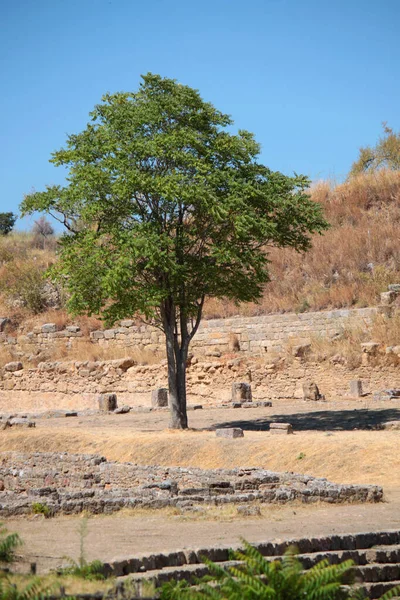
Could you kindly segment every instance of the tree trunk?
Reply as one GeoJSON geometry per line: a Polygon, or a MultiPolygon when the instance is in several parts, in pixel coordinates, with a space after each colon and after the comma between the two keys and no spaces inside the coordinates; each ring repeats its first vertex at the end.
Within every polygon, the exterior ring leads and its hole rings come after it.
{"type": "Polygon", "coordinates": [[[186,407],[186,371],[187,351],[180,348],[174,334],[172,336],[166,332],[166,346],[167,354],[168,376],[169,405],[171,412],[171,416],[170,427],[176,429],[186,429],[188,426],[186,407]]]}

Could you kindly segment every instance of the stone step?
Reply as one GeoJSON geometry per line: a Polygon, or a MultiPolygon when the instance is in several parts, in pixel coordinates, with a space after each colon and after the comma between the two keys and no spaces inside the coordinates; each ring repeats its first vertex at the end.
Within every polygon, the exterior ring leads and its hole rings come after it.
{"type": "Polygon", "coordinates": [[[357,566],[352,569],[352,574],[357,582],[372,583],[395,582],[400,580],[400,564],[396,563],[390,564],[375,563],[370,565],[357,566]]]}
{"type": "MultiPolygon", "coordinates": [[[[400,587],[400,580],[395,580],[391,581],[381,582],[366,583],[360,586],[355,586],[361,588],[367,596],[369,600],[374,600],[380,598],[384,594],[395,587],[400,587]]],[[[393,596],[391,600],[394,600],[399,597],[400,597],[400,593],[398,593],[397,596],[393,596]]]]}

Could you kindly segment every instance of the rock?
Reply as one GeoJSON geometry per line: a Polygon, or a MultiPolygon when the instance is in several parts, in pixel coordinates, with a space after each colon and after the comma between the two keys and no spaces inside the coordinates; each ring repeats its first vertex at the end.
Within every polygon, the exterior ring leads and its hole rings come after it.
{"type": "Polygon", "coordinates": [[[361,397],[363,394],[362,385],[362,381],[360,380],[351,380],[350,383],[350,395],[356,397],[361,397]]]}
{"type": "Polygon", "coordinates": [[[100,330],[96,330],[98,331],[92,331],[90,334],[90,338],[93,339],[103,339],[104,337],[104,332],[100,330]]]}
{"type": "Polygon", "coordinates": [[[239,505],[237,508],[237,513],[242,516],[261,516],[261,511],[258,505],[247,504],[245,505],[239,505]]]}
{"type": "Polygon", "coordinates": [[[198,404],[190,405],[191,404],[187,405],[187,410],[199,410],[203,409],[203,405],[198,404]]]}
{"type": "Polygon", "coordinates": [[[116,333],[115,329],[104,330],[104,338],[107,339],[114,339],[116,334],[116,333]]]}
{"type": "Polygon", "coordinates": [[[80,327],[75,325],[70,325],[66,327],[66,330],[67,332],[76,333],[80,332],[80,327]]]}
{"type": "Polygon", "coordinates": [[[368,342],[366,343],[362,343],[361,346],[362,352],[366,354],[374,356],[378,353],[379,343],[373,342],[368,342]]]}
{"type": "Polygon", "coordinates": [[[131,408],[130,406],[124,405],[120,407],[115,409],[114,412],[114,414],[125,414],[130,412],[131,408]]]}
{"type": "Polygon", "coordinates": [[[34,428],[36,425],[36,423],[27,419],[23,418],[14,418],[9,421],[11,427],[24,428],[34,428]]]}
{"type": "Polygon", "coordinates": [[[8,323],[10,323],[10,319],[9,319],[6,317],[0,317],[0,332],[4,332],[5,328],[8,323]]]}
{"type": "Polygon", "coordinates": [[[152,391],[151,402],[153,407],[155,408],[168,407],[168,389],[166,388],[159,388],[157,389],[152,391]]]}
{"type": "Polygon", "coordinates": [[[129,328],[130,327],[134,326],[134,321],[129,319],[125,320],[122,320],[120,323],[121,327],[129,328]]]}
{"type": "Polygon", "coordinates": [[[232,382],[232,402],[252,402],[252,395],[251,384],[244,382],[232,382]]]}
{"type": "Polygon", "coordinates": [[[0,422],[0,430],[3,430],[8,428],[12,426],[11,425],[10,420],[6,420],[2,419],[0,422]]]}
{"type": "Polygon", "coordinates": [[[385,306],[389,306],[395,301],[398,294],[396,292],[392,291],[388,291],[380,294],[380,301],[381,305],[385,306]]]}
{"type": "Polygon", "coordinates": [[[384,429],[395,430],[400,430],[400,420],[396,420],[392,421],[389,421],[382,424],[382,428],[384,429]]]}
{"type": "Polygon", "coordinates": [[[389,284],[388,286],[388,290],[391,291],[395,292],[396,294],[400,294],[400,284],[389,284]]]}
{"type": "Polygon", "coordinates": [[[110,363],[113,367],[120,369],[123,371],[127,371],[130,368],[136,364],[134,359],[129,357],[124,358],[112,360],[110,363]]]}
{"type": "Polygon", "coordinates": [[[239,428],[221,428],[215,430],[216,432],[216,437],[232,438],[230,439],[235,438],[244,437],[243,429],[239,428]]]}
{"type": "Polygon", "coordinates": [[[277,434],[286,435],[291,434],[293,433],[293,429],[291,424],[289,423],[271,422],[270,425],[270,432],[273,434],[277,434]]]}
{"type": "Polygon", "coordinates": [[[292,348],[292,354],[294,357],[298,357],[298,358],[306,356],[310,351],[311,349],[311,345],[312,344],[308,343],[307,344],[303,344],[297,345],[292,348]]]}
{"type": "Polygon", "coordinates": [[[65,411],[65,415],[63,415],[67,418],[76,417],[78,416],[78,412],[70,410],[71,411],[66,410],[68,411],[65,411]]]}
{"type": "Polygon", "coordinates": [[[325,397],[320,394],[318,386],[315,383],[311,382],[305,382],[302,387],[303,389],[303,399],[306,401],[316,401],[323,400],[324,398],[325,397]]]}
{"type": "Polygon", "coordinates": [[[17,362],[13,362],[7,363],[4,367],[4,369],[9,372],[14,372],[19,371],[23,369],[23,365],[22,362],[16,361],[17,362]]]}
{"type": "Polygon", "coordinates": [[[112,393],[108,393],[104,394],[99,395],[99,410],[103,412],[109,412],[113,411],[118,408],[117,407],[117,398],[116,394],[112,393]]]}
{"type": "Polygon", "coordinates": [[[41,332],[44,333],[55,333],[57,330],[56,324],[52,323],[46,323],[41,326],[41,332]]]}
{"type": "Polygon", "coordinates": [[[388,389],[377,392],[374,392],[373,397],[374,400],[379,401],[398,399],[400,398],[400,389],[388,389]]]}
{"type": "Polygon", "coordinates": [[[153,408],[152,407],[142,406],[138,406],[136,407],[131,407],[131,412],[142,413],[147,413],[152,412],[153,408]]]}

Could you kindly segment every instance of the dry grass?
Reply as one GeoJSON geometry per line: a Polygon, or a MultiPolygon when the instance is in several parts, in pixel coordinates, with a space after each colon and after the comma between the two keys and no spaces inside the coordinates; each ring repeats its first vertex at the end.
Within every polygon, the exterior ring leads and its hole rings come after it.
{"type": "MultiPolygon", "coordinates": [[[[315,182],[310,191],[313,200],[321,204],[331,227],[324,235],[313,237],[313,247],[305,256],[288,249],[274,249],[270,250],[271,268],[271,279],[259,304],[245,304],[239,307],[229,301],[211,299],[206,303],[205,314],[207,318],[232,316],[238,314],[249,316],[284,311],[295,311],[300,312],[354,306],[363,307],[377,304],[379,293],[386,289],[388,284],[400,281],[400,247],[398,243],[398,231],[400,219],[400,171],[383,170],[359,175],[338,186],[326,181],[315,182]]],[[[28,272],[33,268],[43,272],[56,259],[55,250],[56,239],[44,251],[35,247],[35,240],[32,235],[19,233],[0,238],[0,279],[4,282],[10,281],[14,286],[19,273],[24,276],[26,264],[30,261],[28,272]]],[[[10,306],[9,295],[4,288],[0,298],[0,308],[18,325],[32,316],[31,312],[24,307],[10,306]]],[[[71,322],[63,311],[39,315],[39,321],[55,322],[61,325],[71,322]]],[[[75,320],[87,332],[102,326],[98,320],[80,318],[75,320]]],[[[38,323],[36,318],[29,323],[38,323]]]]}
{"type": "Polygon", "coordinates": [[[238,440],[225,440],[217,437],[211,432],[188,431],[184,432],[167,431],[155,433],[122,430],[117,428],[112,431],[97,426],[95,431],[88,429],[70,429],[64,431],[39,429],[27,432],[10,431],[0,438],[0,451],[17,450],[27,452],[38,452],[65,451],[75,453],[91,453],[105,455],[109,460],[128,461],[144,465],[187,466],[206,468],[228,468],[240,466],[256,466],[279,471],[292,471],[326,478],[339,483],[379,484],[389,488],[400,486],[400,455],[398,451],[399,433],[395,431],[341,431],[332,433],[318,432],[299,432],[292,436],[273,436],[264,432],[246,432],[245,438],[238,440]]]}

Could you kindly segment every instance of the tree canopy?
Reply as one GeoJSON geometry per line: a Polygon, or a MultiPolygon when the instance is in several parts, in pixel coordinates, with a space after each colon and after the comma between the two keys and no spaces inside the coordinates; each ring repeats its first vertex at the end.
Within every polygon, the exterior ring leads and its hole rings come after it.
{"type": "Polygon", "coordinates": [[[359,148],[359,158],[352,165],[349,176],[353,176],[368,171],[375,171],[382,168],[386,168],[396,170],[400,169],[400,133],[397,133],[385,123],[383,123],[383,136],[381,136],[374,147],[368,146],[359,148]]]}
{"type": "Polygon", "coordinates": [[[16,221],[18,217],[11,212],[3,212],[1,213],[0,214],[0,235],[6,235],[10,233],[13,229],[16,221]]]}
{"type": "Polygon", "coordinates": [[[309,180],[301,175],[288,176],[270,170],[259,161],[260,147],[251,133],[242,130],[235,134],[231,132],[232,119],[201,98],[198,91],[158,75],[146,74],[137,93],[106,94],[91,114],[91,120],[81,133],[68,136],[66,147],[53,153],[51,162],[69,169],[66,186],[49,186],[46,190],[26,196],[21,206],[23,214],[45,211],[62,221],[69,232],[61,240],[60,259],[53,269],[53,276],[64,282],[69,294],[69,308],[75,313],[100,314],[109,323],[128,316],[139,315],[165,331],[172,424],[187,427],[185,370],[189,344],[199,325],[205,297],[228,298],[237,302],[258,301],[268,279],[268,245],[290,246],[302,252],[310,247],[310,235],[327,227],[320,208],[307,194],[309,180]]]}

